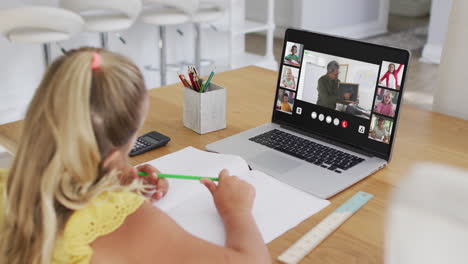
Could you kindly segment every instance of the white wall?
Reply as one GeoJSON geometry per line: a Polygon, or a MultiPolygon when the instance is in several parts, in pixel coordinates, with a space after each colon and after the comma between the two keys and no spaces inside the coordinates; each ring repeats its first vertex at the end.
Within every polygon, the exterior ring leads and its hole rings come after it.
{"type": "Polygon", "coordinates": [[[300,25],[304,28],[310,30],[357,39],[385,33],[387,29],[388,16],[389,10],[389,0],[355,0],[351,1],[333,0],[321,1],[323,0],[303,0],[301,8],[301,20],[300,25]]]}
{"type": "Polygon", "coordinates": [[[448,26],[448,23],[452,4],[452,0],[433,0],[432,2],[430,22],[429,25],[428,40],[423,50],[422,56],[421,60],[425,62],[436,63],[440,63],[442,52],[443,47],[448,26]]]}
{"type": "MultiPolygon", "coordinates": [[[[300,10],[301,0],[275,0],[275,26],[276,24],[275,35],[277,37],[283,37],[285,29],[289,27],[299,27],[300,16],[297,10],[300,10]]],[[[266,20],[267,13],[264,9],[267,4],[267,0],[251,0],[246,2],[246,18],[251,20],[265,22],[266,20]]]]}
{"type": "MultiPolygon", "coordinates": [[[[284,36],[284,30],[289,27],[296,27],[314,31],[354,38],[363,38],[374,35],[385,33],[387,26],[389,7],[389,0],[355,0],[351,1],[333,0],[275,0],[275,22],[277,27],[276,36],[284,36]]],[[[246,14],[248,19],[264,21],[262,9],[267,0],[252,0],[247,2],[246,14]]]]}
{"type": "Polygon", "coordinates": [[[468,60],[468,31],[465,29],[468,24],[468,1],[464,0],[453,0],[453,5],[450,18],[446,41],[443,49],[443,53],[439,69],[438,76],[437,88],[434,95],[434,103],[433,107],[434,111],[440,112],[468,120],[468,104],[465,99],[468,98],[468,90],[466,87],[466,64],[468,60]]]}

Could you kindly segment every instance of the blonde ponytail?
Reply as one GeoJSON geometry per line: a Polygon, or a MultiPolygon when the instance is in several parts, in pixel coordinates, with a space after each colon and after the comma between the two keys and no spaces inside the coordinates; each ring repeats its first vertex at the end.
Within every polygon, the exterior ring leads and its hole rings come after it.
{"type": "Polygon", "coordinates": [[[0,263],[21,264],[25,263],[40,264],[50,263],[55,242],[71,212],[83,207],[92,199],[104,191],[130,189],[138,187],[121,186],[117,171],[102,171],[101,160],[111,151],[128,143],[137,130],[142,118],[142,110],[140,106],[146,95],[146,90],[141,72],[127,59],[119,55],[99,49],[84,48],[70,52],[53,63],[44,77],[28,109],[24,122],[21,142],[6,183],[5,220],[1,230],[0,255],[0,263]],[[92,70],[90,65],[93,57],[93,52],[98,52],[102,57],[102,64],[98,69],[92,70]]]}

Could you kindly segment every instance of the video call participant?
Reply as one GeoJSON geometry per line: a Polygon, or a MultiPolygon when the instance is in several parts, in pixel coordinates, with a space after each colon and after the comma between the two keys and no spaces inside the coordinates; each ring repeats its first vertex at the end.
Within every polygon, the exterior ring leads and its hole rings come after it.
{"type": "Polygon", "coordinates": [[[394,106],[392,102],[393,96],[393,95],[390,91],[386,90],[384,93],[384,95],[382,101],[377,104],[374,109],[375,112],[392,117],[394,116],[394,106]]]}
{"type": "Polygon", "coordinates": [[[283,87],[291,89],[296,90],[296,81],[291,69],[292,68],[287,68],[286,71],[286,76],[283,80],[282,83],[283,87]]]}
{"type": "Polygon", "coordinates": [[[288,101],[289,99],[288,93],[286,92],[287,91],[283,92],[281,104],[281,108],[279,108],[283,111],[287,112],[291,112],[291,107],[288,101]]]}
{"type": "Polygon", "coordinates": [[[337,102],[339,102],[338,90],[340,81],[338,78],[339,72],[339,63],[333,60],[328,63],[327,68],[327,74],[326,74],[319,78],[317,88],[318,92],[318,96],[317,105],[333,109],[335,109],[337,102]]]}
{"type": "Polygon", "coordinates": [[[395,64],[391,63],[388,67],[388,70],[382,77],[379,81],[379,85],[380,83],[382,86],[382,82],[385,80],[386,81],[385,85],[386,87],[399,90],[400,88],[398,77],[399,72],[402,68],[403,64],[400,64],[396,70],[395,69],[395,64]]]}
{"type": "Polygon", "coordinates": [[[285,56],[284,60],[288,62],[287,63],[297,66],[299,66],[300,60],[298,56],[296,55],[297,53],[297,46],[295,45],[293,45],[290,51],[292,53],[286,56],[285,56]]]}
{"type": "Polygon", "coordinates": [[[390,142],[389,141],[389,134],[387,130],[386,130],[384,126],[385,122],[385,119],[381,118],[378,118],[377,125],[378,126],[375,126],[373,130],[371,130],[369,134],[371,138],[382,141],[386,143],[390,142]]]}

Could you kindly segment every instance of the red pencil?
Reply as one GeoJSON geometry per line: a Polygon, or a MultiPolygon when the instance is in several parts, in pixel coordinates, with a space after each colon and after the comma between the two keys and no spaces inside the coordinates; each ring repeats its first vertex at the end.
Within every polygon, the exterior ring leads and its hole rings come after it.
{"type": "Polygon", "coordinates": [[[189,77],[192,84],[193,89],[198,92],[199,91],[195,81],[194,82],[193,73],[191,72],[189,72],[189,77]]]}
{"type": "Polygon", "coordinates": [[[200,93],[201,89],[200,80],[198,76],[198,75],[195,74],[194,76],[194,80],[197,86],[197,89],[200,93]]]}
{"type": "Polygon", "coordinates": [[[180,79],[184,86],[188,88],[193,89],[189,83],[187,81],[185,77],[182,73],[178,72],[178,75],[180,79]]]}

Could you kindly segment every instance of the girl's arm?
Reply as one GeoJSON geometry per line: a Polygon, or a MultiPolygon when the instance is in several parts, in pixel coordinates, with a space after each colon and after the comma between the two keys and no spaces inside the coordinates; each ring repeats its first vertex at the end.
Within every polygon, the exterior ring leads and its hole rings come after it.
{"type": "Polygon", "coordinates": [[[294,76],[293,78],[293,82],[292,89],[295,90],[296,90],[296,81],[294,76]]]}
{"type": "Polygon", "coordinates": [[[389,77],[389,72],[386,72],[379,81],[380,84],[381,82],[389,77]]]}
{"type": "Polygon", "coordinates": [[[395,69],[395,74],[398,75],[400,70],[402,69],[403,65],[404,64],[400,64],[396,70],[395,69]]]}
{"type": "Polygon", "coordinates": [[[253,200],[254,192],[252,187],[246,187],[248,184],[236,178],[224,175],[220,177],[220,182],[217,187],[213,182],[203,182],[213,195],[219,213],[225,225],[226,237],[225,247],[216,245],[198,238],[190,234],[178,225],[166,214],[149,203],[145,203],[134,213],[127,217],[123,225],[111,234],[96,239],[91,245],[94,251],[91,263],[135,263],[137,259],[139,263],[174,263],[187,264],[194,263],[219,264],[224,263],[267,264],[271,263],[270,255],[252,216],[250,204],[253,200]]]}

